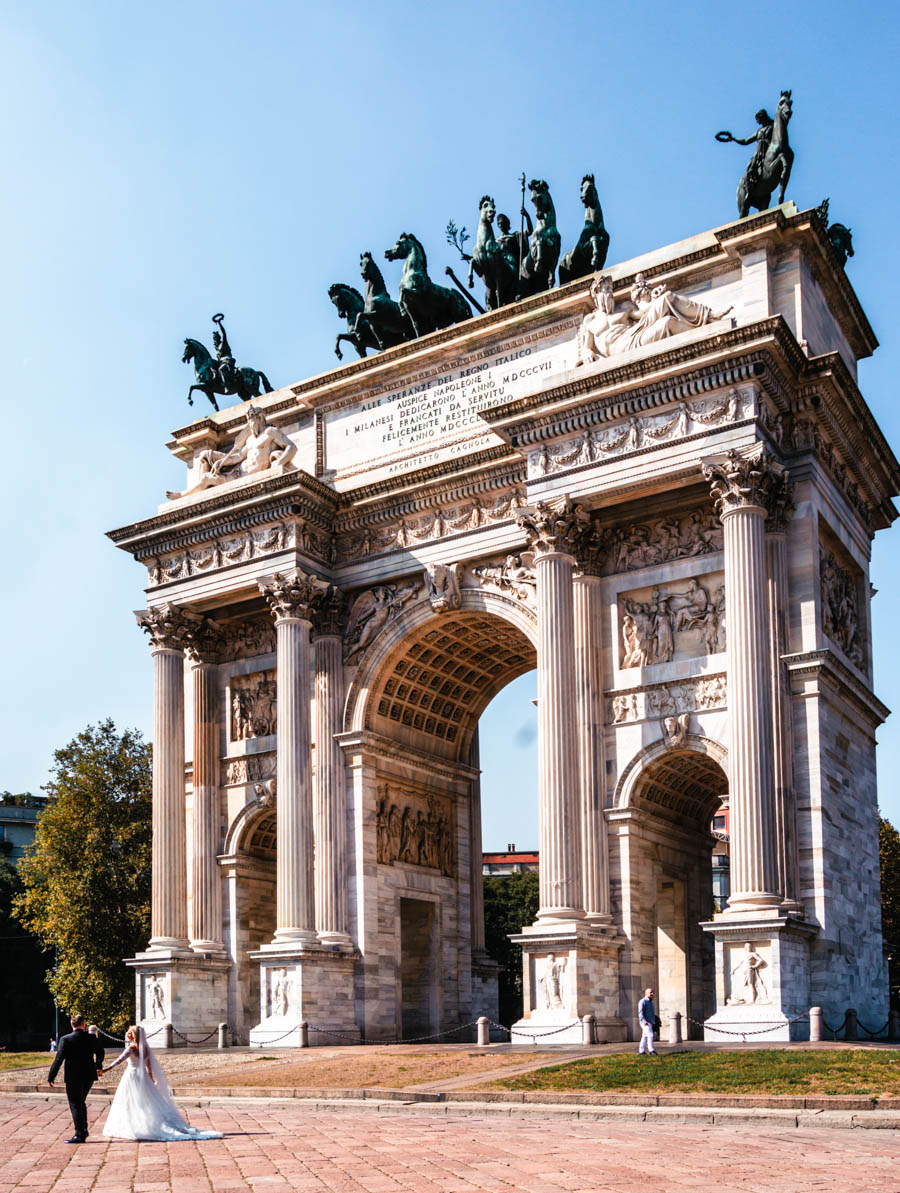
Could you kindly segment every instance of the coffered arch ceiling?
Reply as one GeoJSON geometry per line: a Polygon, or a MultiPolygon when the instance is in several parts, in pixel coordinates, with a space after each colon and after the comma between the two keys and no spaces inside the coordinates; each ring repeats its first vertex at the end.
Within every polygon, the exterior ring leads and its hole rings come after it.
{"type": "Polygon", "coordinates": [[[466,761],[475,725],[488,703],[508,682],[537,666],[535,648],[522,631],[513,624],[493,614],[464,611],[432,619],[412,632],[386,660],[372,685],[366,715],[366,727],[384,736],[452,760],[466,761]]]}
{"type": "Polygon", "coordinates": [[[714,814],[728,790],[728,780],[719,763],[707,754],[689,749],[669,751],[647,765],[635,781],[630,801],[633,806],[640,807],[681,823],[689,822],[707,830],[714,814]]]}

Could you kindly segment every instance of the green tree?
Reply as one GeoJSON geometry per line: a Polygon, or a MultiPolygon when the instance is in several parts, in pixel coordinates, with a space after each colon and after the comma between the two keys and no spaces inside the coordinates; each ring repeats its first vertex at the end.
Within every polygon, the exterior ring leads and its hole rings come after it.
{"type": "Polygon", "coordinates": [[[891,1006],[900,1006],[900,832],[886,819],[879,815],[879,836],[881,879],[882,932],[889,956],[889,979],[891,990],[891,1006]]]}
{"type": "Polygon", "coordinates": [[[49,802],[39,822],[36,839],[19,868],[25,891],[14,903],[14,912],[48,949],[56,949],[57,963],[48,983],[61,1009],[69,1013],[81,1011],[107,1029],[120,1033],[133,1018],[133,977],[121,959],[144,947],[149,933],[151,884],[151,751],[138,732],[127,730],[119,734],[112,720],[88,727],[55,755],[51,782],[46,786],[49,802]]]}
{"type": "Polygon", "coordinates": [[[500,963],[499,982],[500,1021],[508,1026],[522,1015],[522,949],[507,938],[512,933],[519,933],[523,927],[534,922],[539,905],[538,873],[524,872],[504,876],[488,876],[484,878],[484,901],[485,943],[488,954],[500,963]]]}

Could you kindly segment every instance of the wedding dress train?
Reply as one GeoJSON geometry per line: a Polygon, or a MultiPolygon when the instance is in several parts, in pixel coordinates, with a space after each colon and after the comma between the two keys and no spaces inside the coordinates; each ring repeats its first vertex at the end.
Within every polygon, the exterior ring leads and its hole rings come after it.
{"type": "Polygon", "coordinates": [[[144,1028],[138,1027],[138,1049],[128,1046],[106,1071],[126,1060],[127,1065],[118,1086],[103,1129],[103,1135],[139,1141],[171,1141],[221,1139],[223,1134],[213,1131],[202,1131],[190,1126],[180,1113],[172,1097],[166,1077],[147,1043],[144,1028]]]}

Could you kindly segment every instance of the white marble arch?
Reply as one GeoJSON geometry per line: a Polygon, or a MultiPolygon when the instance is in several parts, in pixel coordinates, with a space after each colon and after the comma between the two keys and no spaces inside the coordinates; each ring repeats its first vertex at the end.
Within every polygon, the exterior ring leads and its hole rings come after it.
{"type": "MultiPolygon", "coordinates": [[[[344,709],[344,732],[359,732],[367,727],[369,699],[382,673],[418,635],[419,631],[431,624],[436,626],[453,614],[435,613],[428,599],[423,598],[408,608],[379,634],[362,656],[355,675],[348,688],[344,709]]],[[[536,651],[537,644],[537,624],[535,612],[523,602],[487,589],[464,589],[461,593],[461,604],[454,613],[474,612],[494,616],[510,624],[520,631],[536,651]]]]}
{"type": "Polygon", "coordinates": [[[614,809],[625,809],[631,807],[634,793],[639,781],[655,763],[670,754],[692,752],[704,754],[718,764],[727,780],[729,776],[728,765],[728,753],[726,747],[717,740],[698,734],[688,733],[682,746],[675,748],[668,745],[662,738],[644,747],[634,755],[622,770],[616,784],[611,805],[614,809]]]}
{"type": "Polygon", "coordinates": [[[237,813],[232,820],[226,832],[222,854],[227,858],[243,850],[245,839],[253,827],[260,814],[266,811],[274,811],[269,805],[259,798],[254,798],[246,803],[237,813]]]}

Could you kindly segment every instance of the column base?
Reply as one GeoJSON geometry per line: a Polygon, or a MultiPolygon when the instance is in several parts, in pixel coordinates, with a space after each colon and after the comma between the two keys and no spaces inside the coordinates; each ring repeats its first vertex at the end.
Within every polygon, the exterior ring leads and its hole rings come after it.
{"type": "Polygon", "coordinates": [[[582,1043],[581,1018],[587,1013],[596,1016],[598,1043],[627,1040],[627,1026],[618,1015],[618,955],[625,942],[624,935],[612,926],[588,926],[582,920],[552,927],[538,923],[509,938],[523,949],[523,1017],[514,1026],[513,1043],[538,1038],[542,1044],[582,1043]]]}
{"type": "Polygon", "coordinates": [[[172,1023],[173,1046],[215,1046],[219,1022],[227,1022],[227,981],[232,962],[226,957],[210,957],[189,952],[185,954],[166,953],[152,949],[124,961],[135,973],[136,1023],[144,1028],[153,1048],[168,1047],[168,1034],[163,1029],[167,1023],[172,1023]]]}
{"type": "Polygon", "coordinates": [[[295,1048],[301,1045],[299,1023],[308,1023],[310,1046],[331,1046],[360,1042],[361,1033],[355,1017],[354,972],[360,954],[354,949],[314,942],[300,947],[273,943],[248,955],[260,965],[260,1022],[250,1030],[249,1043],[251,1048],[295,1048]]]}
{"type": "Polygon", "coordinates": [[[700,927],[715,938],[716,1012],[704,1022],[704,1039],[718,1042],[759,1043],[809,1039],[810,973],[810,942],[819,929],[815,926],[779,907],[756,913],[730,909],[700,927]]]}

